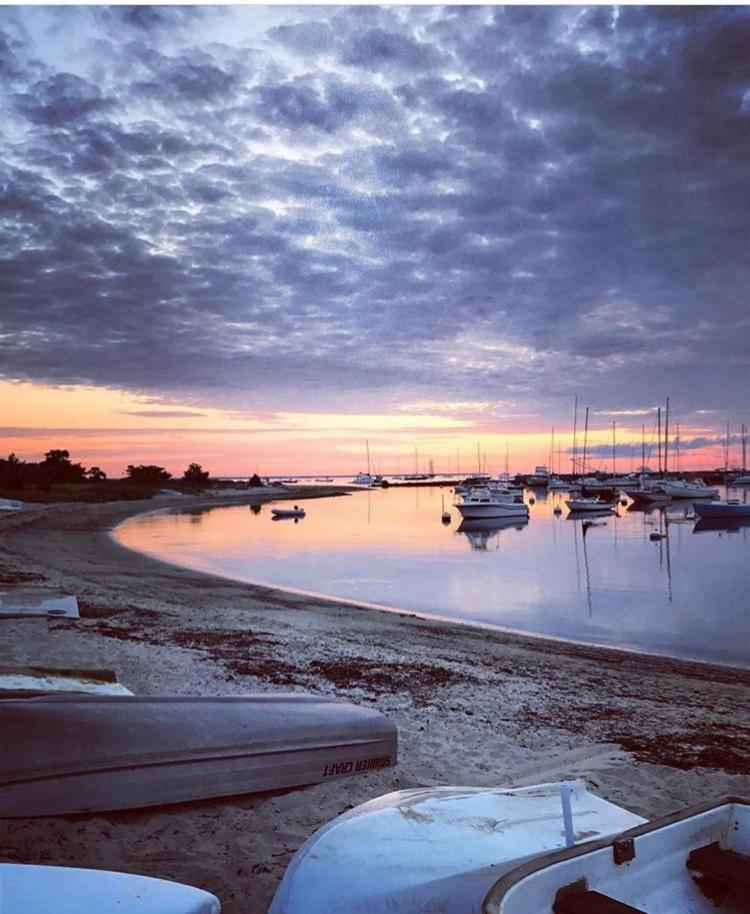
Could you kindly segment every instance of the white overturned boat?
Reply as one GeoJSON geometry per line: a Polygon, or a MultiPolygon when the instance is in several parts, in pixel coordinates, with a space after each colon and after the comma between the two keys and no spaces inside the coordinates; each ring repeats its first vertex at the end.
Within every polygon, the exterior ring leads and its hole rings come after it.
{"type": "Polygon", "coordinates": [[[395,725],[377,711],[310,695],[276,694],[229,697],[155,697],[58,694],[0,699],[0,817],[6,818],[79,813],[150,806],[294,787],[361,773],[395,764],[397,741],[395,725]]]}
{"type": "Polygon", "coordinates": [[[481,909],[484,914],[720,914],[746,914],[750,909],[750,806],[747,800],[728,798],[717,803],[700,806],[641,825],[617,837],[546,855],[504,876],[490,891],[481,909]]]}
{"type": "Polygon", "coordinates": [[[274,518],[302,518],[306,516],[305,509],[296,505],[292,508],[276,508],[270,510],[274,518]]]}
{"type": "MultiPolygon", "coordinates": [[[[489,789],[453,787],[412,789],[391,793],[350,810],[324,826],[299,849],[289,865],[268,913],[272,914],[479,914],[483,898],[499,876],[529,859],[566,844],[561,791],[569,796],[572,821],[569,839],[578,842],[613,835],[645,820],[588,792],[582,780],[513,789],[489,789]]],[[[537,914],[532,907],[525,914],[537,914]]]]}
{"type": "Polygon", "coordinates": [[[98,914],[220,914],[220,904],[216,897],[202,890],[176,882],[136,875],[108,871],[66,867],[1,863],[0,868],[0,911],[4,914],[80,914],[87,911],[94,911],[98,914]]]}
{"type": "Polygon", "coordinates": [[[615,502],[607,501],[594,497],[587,497],[580,496],[565,500],[566,505],[571,512],[605,512],[610,513],[615,510],[615,502]]]}
{"type": "Polygon", "coordinates": [[[470,520],[512,517],[528,517],[529,512],[522,495],[509,492],[494,491],[487,487],[471,489],[456,505],[463,518],[470,520]]]}
{"type": "Polygon", "coordinates": [[[694,505],[695,512],[700,518],[721,519],[739,517],[750,517],[750,503],[743,503],[738,500],[732,499],[727,500],[719,500],[708,502],[699,502],[694,505]]]}

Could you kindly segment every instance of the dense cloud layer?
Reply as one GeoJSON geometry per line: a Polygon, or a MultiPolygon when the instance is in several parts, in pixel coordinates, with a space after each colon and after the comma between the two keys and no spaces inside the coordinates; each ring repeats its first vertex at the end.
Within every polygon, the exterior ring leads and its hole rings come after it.
{"type": "Polygon", "coordinates": [[[0,9],[0,371],[3,377],[116,386],[207,404],[273,408],[378,410],[417,399],[512,401],[520,413],[557,414],[574,390],[601,410],[647,406],[669,393],[683,416],[711,407],[745,419],[750,361],[747,157],[750,141],[750,17],[746,8],[404,7],[250,8],[6,8],[0,9]]]}

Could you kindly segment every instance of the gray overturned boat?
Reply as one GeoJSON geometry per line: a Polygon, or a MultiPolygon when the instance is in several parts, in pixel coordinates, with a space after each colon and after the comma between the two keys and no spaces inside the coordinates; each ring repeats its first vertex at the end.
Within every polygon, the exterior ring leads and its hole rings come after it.
{"type": "Polygon", "coordinates": [[[142,807],[295,787],[365,772],[395,764],[397,745],[396,726],[377,711],[310,695],[265,694],[236,697],[163,697],[56,694],[0,699],[0,817],[6,818],[80,813],[142,807]]]}

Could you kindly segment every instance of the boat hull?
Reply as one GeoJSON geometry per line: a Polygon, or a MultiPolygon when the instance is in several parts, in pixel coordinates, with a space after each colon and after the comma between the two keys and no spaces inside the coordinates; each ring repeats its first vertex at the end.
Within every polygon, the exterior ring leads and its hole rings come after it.
{"type": "MultiPolygon", "coordinates": [[[[298,850],[284,875],[268,914],[411,914],[477,914],[484,896],[498,877],[523,861],[563,845],[560,795],[561,783],[515,789],[451,787],[406,790],[388,794],[353,809],[324,826],[298,850]]],[[[588,792],[582,781],[573,782],[573,818],[579,841],[616,833],[644,820],[588,792]]]]}
{"type": "Polygon", "coordinates": [[[96,914],[219,914],[220,905],[216,897],[202,890],[179,883],[150,877],[116,872],[68,867],[2,863],[0,867],[0,896],[3,914],[77,914],[88,909],[96,910],[96,914]]]}
{"type": "Polygon", "coordinates": [[[497,519],[501,518],[524,517],[528,517],[528,509],[525,504],[517,504],[509,503],[507,504],[474,505],[458,504],[456,507],[464,519],[469,520],[497,519]]]}
{"type": "Polygon", "coordinates": [[[746,504],[731,504],[720,502],[706,502],[704,503],[696,503],[694,506],[695,513],[702,518],[715,519],[724,519],[733,518],[750,517],[750,503],[746,504]]]}
{"type": "Polygon", "coordinates": [[[396,727],[379,712],[312,696],[291,694],[213,698],[69,695],[0,700],[0,818],[41,816],[144,807],[294,787],[365,772],[395,764],[397,744],[396,727]]]}

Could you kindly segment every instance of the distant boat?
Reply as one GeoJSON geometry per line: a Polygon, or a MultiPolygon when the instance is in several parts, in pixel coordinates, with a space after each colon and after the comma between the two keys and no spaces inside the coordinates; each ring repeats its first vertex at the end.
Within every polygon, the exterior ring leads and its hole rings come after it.
{"type": "Polygon", "coordinates": [[[527,477],[527,484],[531,487],[545,487],[548,485],[550,476],[548,468],[546,465],[537,465],[535,469],[534,473],[527,477]]]}
{"type": "Polygon", "coordinates": [[[612,512],[615,508],[615,502],[609,502],[601,500],[596,497],[579,497],[568,499],[564,502],[571,512],[597,511],[600,512],[612,512]]]}
{"type": "Polygon", "coordinates": [[[616,836],[552,852],[502,876],[476,910],[488,914],[623,914],[706,914],[747,912],[750,885],[750,803],[740,798],[731,797],[716,802],[703,804],[635,827],[616,836]]]}
{"type": "Polygon", "coordinates": [[[145,807],[303,786],[393,765],[396,759],[396,727],[378,711],[324,698],[290,693],[221,697],[162,697],[59,694],[0,700],[0,818],[63,815],[145,807]]]}
{"type": "MultiPolygon", "coordinates": [[[[571,812],[576,842],[604,839],[645,820],[587,791],[582,781],[531,786],[517,789],[462,787],[421,787],[388,794],[351,809],[318,830],[298,850],[289,865],[269,909],[269,914],[416,914],[479,914],[485,896],[499,875],[565,844],[561,789],[571,790],[571,812]]],[[[531,903],[523,914],[536,914],[541,910],[531,903]]]]}
{"type": "Polygon", "coordinates": [[[56,866],[0,863],[0,896],[3,914],[77,914],[91,908],[98,914],[219,914],[220,904],[215,896],[203,890],[169,880],[104,870],[56,866]]]}
{"type": "Polygon", "coordinates": [[[305,508],[300,508],[296,505],[292,508],[287,509],[285,508],[277,508],[271,509],[271,514],[276,518],[302,518],[306,516],[305,508]]]}
{"type": "Polygon", "coordinates": [[[493,492],[486,487],[472,489],[455,505],[464,519],[498,518],[507,517],[528,517],[529,511],[521,495],[509,493],[493,492]]]}
{"type": "Polygon", "coordinates": [[[357,485],[361,485],[371,487],[375,484],[376,480],[375,476],[369,473],[363,473],[359,472],[353,479],[353,483],[357,485]]]}
{"type": "Polygon", "coordinates": [[[695,513],[701,518],[717,518],[721,519],[735,517],[750,517],[750,503],[742,503],[735,499],[729,500],[719,500],[707,502],[696,502],[694,506],[695,513]]]}
{"type": "Polygon", "coordinates": [[[565,482],[558,476],[550,476],[548,483],[548,488],[557,490],[568,489],[569,485],[565,482]]]}
{"type": "Polygon", "coordinates": [[[709,486],[702,480],[698,479],[692,481],[664,479],[661,484],[664,492],[672,498],[696,499],[697,498],[713,498],[719,495],[718,488],[709,486]]]}

